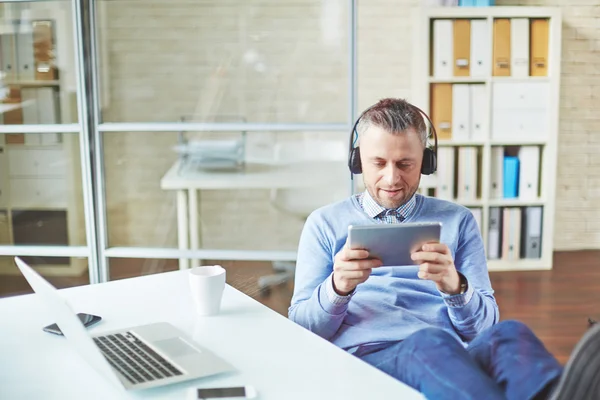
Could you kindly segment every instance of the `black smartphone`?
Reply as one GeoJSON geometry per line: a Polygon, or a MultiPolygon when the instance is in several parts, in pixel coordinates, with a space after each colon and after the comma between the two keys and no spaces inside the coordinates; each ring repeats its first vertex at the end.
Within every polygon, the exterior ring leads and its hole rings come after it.
{"type": "Polygon", "coordinates": [[[234,387],[212,388],[205,388],[197,389],[197,399],[207,400],[209,399],[230,400],[253,399],[256,397],[256,390],[251,386],[242,386],[240,387],[234,387]]]}
{"type": "MultiPolygon", "coordinates": [[[[96,315],[89,314],[83,313],[78,313],[77,315],[85,327],[91,326],[101,321],[101,317],[96,315]]],[[[43,328],[44,331],[58,335],[63,335],[63,334],[59,327],[54,323],[43,328]]]]}

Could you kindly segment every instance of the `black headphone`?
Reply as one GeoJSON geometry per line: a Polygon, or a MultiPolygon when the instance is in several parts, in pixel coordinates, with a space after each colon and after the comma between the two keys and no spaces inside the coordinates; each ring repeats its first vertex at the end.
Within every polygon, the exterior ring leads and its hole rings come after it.
{"type": "MultiPolygon", "coordinates": [[[[421,169],[421,174],[426,175],[433,174],[437,169],[437,153],[438,143],[437,134],[434,125],[428,115],[419,108],[409,103],[406,103],[420,113],[429,123],[430,131],[428,134],[428,138],[433,133],[434,141],[434,148],[425,147],[421,169]]],[[[362,173],[362,167],[360,157],[360,151],[359,146],[354,147],[354,140],[357,126],[364,115],[378,105],[377,104],[370,107],[361,114],[353,126],[350,137],[348,166],[352,175],[362,173]]]]}

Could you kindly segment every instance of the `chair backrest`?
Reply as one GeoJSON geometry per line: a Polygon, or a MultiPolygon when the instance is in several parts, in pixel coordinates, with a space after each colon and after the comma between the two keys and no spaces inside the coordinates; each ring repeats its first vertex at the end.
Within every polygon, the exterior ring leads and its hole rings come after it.
{"type": "MultiPolygon", "coordinates": [[[[271,193],[271,201],[274,206],[282,211],[305,219],[311,212],[320,207],[346,198],[349,194],[349,182],[342,180],[333,180],[334,184],[323,185],[315,184],[315,186],[296,188],[273,189],[271,193]]],[[[343,165],[347,157],[347,149],[345,143],[340,141],[309,140],[282,142],[275,144],[275,163],[287,163],[329,161],[338,162],[343,165]]]]}

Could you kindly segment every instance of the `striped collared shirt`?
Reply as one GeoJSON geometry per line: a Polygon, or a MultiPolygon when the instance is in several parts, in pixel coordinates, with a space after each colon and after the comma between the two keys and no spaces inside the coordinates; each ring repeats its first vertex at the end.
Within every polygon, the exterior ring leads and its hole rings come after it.
{"type": "Polygon", "coordinates": [[[416,197],[414,194],[409,201],[395,209],[387,209],[378,204],[370,195],[366,189],[363,193],[359,194],[359,202],[364,211],[369,217],[384,223],[400,223],[410,216],[416,205],[416,197]]]}

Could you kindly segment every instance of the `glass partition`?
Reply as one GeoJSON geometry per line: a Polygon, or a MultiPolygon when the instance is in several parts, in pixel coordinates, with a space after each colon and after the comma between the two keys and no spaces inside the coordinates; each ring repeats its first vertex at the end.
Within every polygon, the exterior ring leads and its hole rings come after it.
{"type": "Polygon", "coordinates": [[[348,119],[348,2],[342,0],[322,1],[318,0],[247,2],[197,1],[166,1],[143,5],[138,1],[99,1],[98,8],[99,73],[102,99],[102,122],[177,122],[189,116],[197,122],[212,122],[224,115],[247,122],[292,123],[345,123],[348,119]]]}
{"type": "Polygon", "coordinates": [[[178,244],[184,235],[190,249],[252,250],[295,251],[305,218],[316,208],[349,196],[346,132],[262,132],[172,133],[117,132],[103,134],[106,205],[109,247],[153,247],[182,248],[178,244]]]}
{"type": "MultiPolygon", "coordinates": [[[[88,263],[88,259],[79,257],[63,257],[29,256],[30,257],[20,257],[31,266],[54,286],[59,289],[69,287],[89,284],[88,263]]],[[[14,261],[14,257],[0,256],[0,297],[4,297],[25,294],[33,293],[32,289],[17,267],[14,261]]]]}

